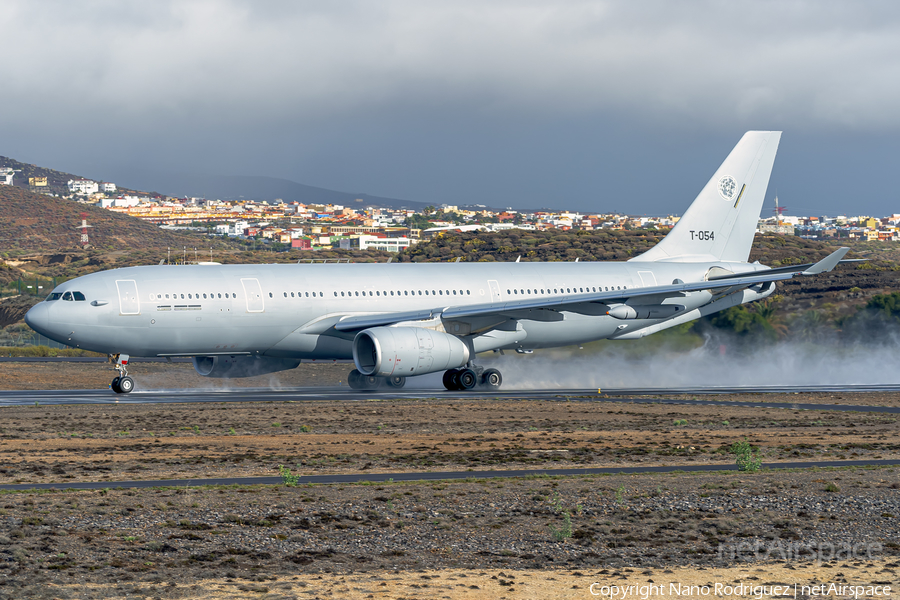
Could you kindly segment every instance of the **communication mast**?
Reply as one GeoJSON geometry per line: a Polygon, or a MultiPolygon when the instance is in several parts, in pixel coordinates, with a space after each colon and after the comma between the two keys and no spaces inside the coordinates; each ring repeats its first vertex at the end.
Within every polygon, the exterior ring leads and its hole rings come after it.
{"type": "Polygon", "coordinates": [[[93,226],[87,225],[87,213],[81,213],[82,222],[81,225],[81,243],[84,250],[87,250],[89,243],[88,228],[91,228],[93,226]]]}
{"type": "Polygon", "coordinates": [[[774,211],[776,215],[776,221],[778,226],[782,225],[781,217],[788,207],[780,207],[779,204],[777,194],[775,197],[775,207],[774,211]]]}

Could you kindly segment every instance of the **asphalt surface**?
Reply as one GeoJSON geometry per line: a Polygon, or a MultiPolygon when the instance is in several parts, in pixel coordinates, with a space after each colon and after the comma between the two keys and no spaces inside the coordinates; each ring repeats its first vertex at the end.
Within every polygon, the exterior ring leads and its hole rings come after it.
{"type": "MultiPolygon", "coordinates": [[[[549,469],[493,471],[461,471],[413,473],[341,474],[297,477],[296,485],[313,484],[333,484],[367,482],[373,483],[504,478],[590,475],[611,474],[669,473],[680,472],[689,473],[739,470],[736,464],[716,465],[588,468],[582,469],[549,469]]],[[[84,489],[145,488],[159,487],[225,485],[272,485],[285,483],[281,477],[238,478],[120,481],[85,482],[75,483],[20,484],[0,485],[0,491],[84,489]]],[[[900,466],[900,460],[840,461],[768,463],[762,465],[762,469],[798,469],[821,468],[900,466]]]]}
{"type": "MultiPolygon", "coordinates": [[[[242,402],[329,401],[366,401],[374,399],[412,400],[429,398],[452,399],[521,399],[640,404],[662,404],[728,407],[777,408],[793,410],[847,411],[900,414],[900,407],[835,404],[762,402],[672,398],[652,398],[640,397],[641,391],[629,390],[609,390],[601,394],[595,389],[449,392],[445,390],[415,389],[410,390],[383,388],[373,391],[361,391],[339,386],[296,388],[275,391],[268,388],[245,388],[237,390],[202,390],[190,389],[147,391],[136,391],[129,394],[116,394],[109,390],[44,390],[0,391],[0,406],[91,404],[143,404],[166,403],[242,402]]],[[[668,390],[671,394],[690,393],[680,390],[668,390]]],[[[812,391],[806,386],[802,391],[812,391]]]]}

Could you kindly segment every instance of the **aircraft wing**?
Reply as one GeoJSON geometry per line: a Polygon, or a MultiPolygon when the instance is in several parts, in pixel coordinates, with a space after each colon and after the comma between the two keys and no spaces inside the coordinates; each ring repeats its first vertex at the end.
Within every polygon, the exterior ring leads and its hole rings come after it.
{"type": "Polygon", "coordinates": [[[718,277],[705,281],[686,283],[681,282],[665,285],[618,290],[606,292],[587,293],[562,296],[460,306],[440,307],[425,311],[386,313],[344,317],[333,326],[337,331],[354,331],[371,327],[391,325],[399,322],[431,319],[439,316],[445,319],[456,320],[494,315],[501,316],[511,312],[541,310],[556,311],[565,310],[569,307],[591,303],[600,304],[621,304],[636,298],[652,296],[674,296],[684,293],[707,290],[743,289],[755,285],[794,278],[797,273],[811,275],[833,270],[850,248],[841,248],[817,263],[760,271],[750,274],[736,274],[718,277]]]}
{"type": "MultiPolygon", "coordinates": [[[[817,263],[810,263],[773,268],[765,271],[766,274],[787,273],[800,273],[806,275],[813,275],[829,271],[839,264],[866,262],[867,259],[841,259],[849,249],[844,246],[817,263]]],[[[710,277],[710,280],[718,281],[720,280],[741,277],[744,275],[738,274],[729,274],[710,277]]]]}

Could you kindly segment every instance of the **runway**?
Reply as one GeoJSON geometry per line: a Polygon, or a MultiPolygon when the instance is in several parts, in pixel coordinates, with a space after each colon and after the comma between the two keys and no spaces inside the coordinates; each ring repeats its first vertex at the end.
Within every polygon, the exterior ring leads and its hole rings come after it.
{"type": "MultiPolygon", "coordinates": [[[[366,482],[378,483],[504,478],[663,473],[685,472],[690,473],[738,471],[737,464],[726,464],[682,466],[586,468],[584,469],[547,469],[492,471],[459,471],[412,473],[376,473],[303,476],[298,478],[296,485],[315,484],[340,484],[366,482]]],[[[282,477],[250,477],[246,478],[190,479],[50,483],[46,484],[18,484],[0,485],[0,491],[87,489],[101,489],[241,485],[274,485],[283,483],[282,477]]],[[[900,460],[869,460],[853,461],[836,461],[764,463],[762,469],[791,469],[900,466],[900,460]]]]}
{"type": "MultiPolygon", "coordinates": [[[[756,402],[700,399],[645,397],[655,395],[761,393],[761,388],[730,388],[718,391],[658,390],[611,389],[599,394],[597,389],[450,392],[445,390],[427,389],[396,390],[383,388],[375,391],[360,391],[341,386],[331,387],[312,387],[275,390],[267,388],[247,388],[227,390],[202,390],[190,389],[147,391],[136,391],[130,394],[116,394],[109,390],[44,390],[0,391],[0,406],[95,404],[149,404],[172,403],[239,402],[367,401],[441,399],[479,400],[491,399],[621,403],[634,404],[660,404],[755,408],[777,408],[793,410],[846,411],[885,413],[900,413],[900,407],[815,403],[756,402]]],[[[793,388],[764,389],[766,393],[831,392],[860,392],[883,391],[889,386],[846,386],[839,390],[831,388],[812,389],[808,386],[793,388]]]]}

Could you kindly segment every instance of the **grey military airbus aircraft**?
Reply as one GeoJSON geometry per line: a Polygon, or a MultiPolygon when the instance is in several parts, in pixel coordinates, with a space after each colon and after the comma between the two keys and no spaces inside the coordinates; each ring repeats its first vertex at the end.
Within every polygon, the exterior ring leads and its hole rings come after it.
{"type": "Polygon", "coordinates": [[[747,132],[667,236],[652,249],[626,262],[393,264],[158,265],[117,269],[83,276],[64,283],[26,314],[26,322],[37,332],[61,343],[111,355],[119,374],[110,387],[117,393],[131,392],[135,382],[126,374],[129,357],[192,357],[196,372],[205,377],[246,377],[296,368],[303,359],[354,359],[348,382],[352,388],[403,387],[407,377],[443,371],[444,386],[452,390],[469,390],[477,386],[500,387],[503,378],[497,369],[485,369],[474,362],[477,353],[506,350],[527,351],[607,339],[636,339],[727,308],[770,296],[777,281],[832,270],[848,250],[843,247],[816,264],[774,268],[747,262],[780,138],[780,132],[747,132]]]}

